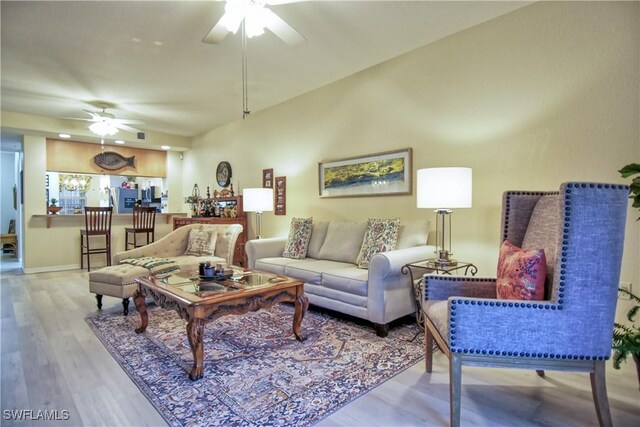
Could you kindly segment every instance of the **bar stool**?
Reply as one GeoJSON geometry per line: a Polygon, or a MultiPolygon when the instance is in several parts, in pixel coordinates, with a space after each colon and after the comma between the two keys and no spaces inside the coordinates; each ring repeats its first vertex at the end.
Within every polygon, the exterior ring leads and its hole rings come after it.
{"type": "Polygon", "coordinates": [[[129,250],[130,246],[136,248],[154,242],[156,208],[152,207],[145,207],[133,206],[133,227],[129,227],[125,228],[126,235],[125,242],[126,243],[125,250],[129,250]],[[137,234],[142,233],[146,234],[146,244],[138,244],[137,239],[137,234]],[[133,237],[133,242],[128,238],[131,236],[133,237]]]}
{"type": "Polygon", "coordinates": [[[85,230],[80,230],[81,240],[81,269],[84,269],[84,256],[87,255],[87,261],[88,271],[90,271],[90,255],[103,253],[107,255],[107,265],[111,266],[111,233],[112,207],[85,207],[85,230]],[[105,247],[91,248],[90,243],[90,238],[95,236],[104,236],[106,240],[105,247]]]}

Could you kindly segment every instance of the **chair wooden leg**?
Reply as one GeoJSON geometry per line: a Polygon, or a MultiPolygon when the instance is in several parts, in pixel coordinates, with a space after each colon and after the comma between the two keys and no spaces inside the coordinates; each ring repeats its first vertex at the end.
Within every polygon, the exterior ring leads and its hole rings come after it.
{"type": "Polygon", "coordinates": [[[108,234],[107,236],[106,234],[107,256],[107,265],[109,266],[113,265],[111,263],[111,243],[110,234],[108,234]]]}
{"type": "Polygon", "coordinates": [[[425,333],[425,368],[426,372],[431,373],[432,371],[433,347],[433,335],[428,326],[427,325],[427,321],[425,317],[424,327],[425,333]]]}
{"type": "Polygon", "coordinates": [[[594,402],[600,427],[612,427],[612,420],[607,395],[605,371],[605,361],[596,361],[594,364],[594,372],[590,373],[591,383],[594,402]]]}
{"type": "Polygon", "coordinates": [[[450,372],[450,423],[451,427],[460,427],[461,398],[461,375],[462,367],[460,355],[451,351],[449,368],[450,372]]]}
{"type": "Polygon", "coordinates": [[[88,270],[90,273],[90,257],[91,253],[90,248],[90,237],[88,234],[86,237],[86,248],[87,262],[88,270]]]}
{"type": "Polygon", "coordinates": [[[85,268],[84,267],[84,238],[82,232],[81,234],[81,269],[85,268]]]}

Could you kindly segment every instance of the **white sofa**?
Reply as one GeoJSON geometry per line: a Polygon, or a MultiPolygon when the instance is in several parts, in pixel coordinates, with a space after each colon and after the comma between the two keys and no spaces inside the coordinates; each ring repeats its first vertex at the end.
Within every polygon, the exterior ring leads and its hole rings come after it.
{"type": "Polygon", "coordinates": [[[129,299],[138,287],[134,280],[138,277],[148,275],[149,271],[144,267],[119,263],[126,258],[150,257],[167,258],[175,262],[182,272],[197,273],[200,262],[223,263],[231,264],[237,239],[243,229],[242,225],[236,224],[193,224],[178,228],[160,239],[150,244],[127,251],[116,253],[113,257],[113,265],[89,272],[89,290],[96,295],[98,309],[102,308],[102,296],[104,295],[121,298],[125,315],[128,314],[129,299]],[[198,229],[215,230],[217,234],[214,256],[202,256],[184,255],[186,250],[190,232],[193,228],[198,229]]]}
{"type": "Polygon", "coordinates": [[[248,241],[246,247],[249,268],[293,277],[305,281],[305,292],[311,304],[372,321],[379,336],[387,336],[390,321],[415,312],[415,301],[410,276],[401,273],[401,269],[405,264],[434,257],[435,247],[426,245],[429,225],[427,220],[412,220],[401,223],[396,250],[374,255],[371,259],[369,269],[359,269],[355,263],[365,235],[366,222],[347,222],[335,221],[314,223],[306,259],[286,258],[282,256],[287,238],[269,238],[248,241]]]}

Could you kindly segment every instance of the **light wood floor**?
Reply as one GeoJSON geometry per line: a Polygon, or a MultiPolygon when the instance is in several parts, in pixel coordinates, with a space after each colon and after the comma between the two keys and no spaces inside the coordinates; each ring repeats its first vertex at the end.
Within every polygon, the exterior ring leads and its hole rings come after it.
{"type": "MultiPolygon", "coordinates": [[[[3,256],[0,293],[1,311],[1,425],[70,426],[160,426],[166,423],[110,355],[86,324],[85,317],[96,312],[95,299],[88,291],[88,273],[82,270],[24,275],[12,269],[11,257],[3,256]],[[56,422],[44,421],[19,422],[5,419],[7,409],[69,410],[69,420],[56,422]]],[[[501,426],[576,426],[597,425],[588,375],[548,372],[544,379],[529,371],[464,367],[463,374],[462,425],[501,426]]],[[[434,360],[434,372],[427,375],[421,362],[346,406],[320,422],[318,426],[448,426],[448,366],[446,358],[438,353],[434,360]]],[[[633,364],[628,364],[620,371],[608,368],[607,383],[614,426],[640,426],[640,394],[633,364]]],[[[121,312],[122,307],[119,299],[105,297],[103,311],[121,312]]]]}

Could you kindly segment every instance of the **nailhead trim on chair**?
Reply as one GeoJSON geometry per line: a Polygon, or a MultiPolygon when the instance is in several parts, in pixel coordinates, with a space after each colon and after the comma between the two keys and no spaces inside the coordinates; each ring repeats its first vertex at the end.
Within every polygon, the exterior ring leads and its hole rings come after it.
{"type": "Polygon", "coordinates": [[[506,193],[504,225],[505,225],[503,232],[503,241],[507,239],[507,232],[506,230],[509,223],[509,218],[511,203],[511,196],[518,195],[544,196],[547,195],[556,195],[560,193],[557,191],[507,191],[506,193]]]}
{"type": "MultiPolygon", "coordinates": [[[[561,262],[557,295],[557,304],[521,302],[495,301],[481,301],[457,299],[452,299],[449,319],[450,325],[450,351],[454,353],[513,356],[540,358],[549,358],[581,360],[608,360],[610,356],[567,355],[563,354],[516,352],[479,349],[466,349],[454,348],[456,343],[456,332],[455,334],[457,304],[474,305],[520,307],[557,310],[562,310],[564,302],[564,289],[566,274],[566,263],[568,254],[572,188],[586,188],[586,187],[602,189],[616,189],[629,191],[629,186],[620,184],[569,183],[565,191],[563,231],[562,241],[561,262]]],[[[510,209],[510,195],[548,195],[559,194],[559,192],[544,192],[508,191],[505,206],[505,229],[508,224],[510,209]]],[[[439,280],[451,280],[460,281],[462,278],[443,277],[439,280]]],[[[469,279],[476,281],[492,281],[493,279],[469,279]]],[[[425,285],[425,296],[428,300],[428,287],[425,285]]],[[[504,231],[502,240],[506,240],[506,231],[504,231]]]]}

